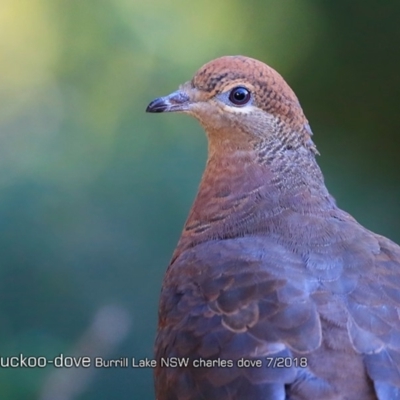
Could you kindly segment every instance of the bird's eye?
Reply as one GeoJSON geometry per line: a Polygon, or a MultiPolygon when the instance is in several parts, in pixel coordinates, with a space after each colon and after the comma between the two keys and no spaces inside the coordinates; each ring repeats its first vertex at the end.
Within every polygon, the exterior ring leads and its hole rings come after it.
{"type": "Polygon", "coordinates": [[[234,105],[238,106],[242,106],[248,103],[251,97],[250,93],[246,88],[242,87],[237,87],[232,89],[229,95],[229,99],[234,105]]]}

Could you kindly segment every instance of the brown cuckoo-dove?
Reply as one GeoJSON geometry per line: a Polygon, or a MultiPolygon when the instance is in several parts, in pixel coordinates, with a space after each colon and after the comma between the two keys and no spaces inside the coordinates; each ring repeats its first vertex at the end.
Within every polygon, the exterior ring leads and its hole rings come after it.
{"type": "Polygon", "coordinates": [[[280,75],[262,62],[242,56],[227,56],[212,61],[202,67],[191,80],[170,95],[156,99],[147,108],[147,112],[182,112],[194,116],[205,129],[208,140],[208,159],[196,198],[164,279],[160,301],[158,330],[155,348],[156,356],[155,383],[157,400],[391,400],[400,399],[400,247],[388,239],[367,230],[346,212],[338,208],[325,186],[323,176],[316,162],[317,150],[311,138],[312,132],[296,96],[280,75]]]}

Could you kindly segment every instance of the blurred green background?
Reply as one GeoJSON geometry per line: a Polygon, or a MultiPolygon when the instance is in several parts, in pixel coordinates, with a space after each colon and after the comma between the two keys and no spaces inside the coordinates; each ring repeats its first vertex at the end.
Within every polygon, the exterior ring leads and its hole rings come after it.
{"type": "MultiPolygon", "coordinates": [[[[341,207],[353,214],[365,226],[400,243],[400,46],[400,1],[247,0],[164,1],[110,0],[0,0],[0,356],[20,355],[53,358],[58,355],[151,358],[156,326],[158,297],[162,278],[197,189],[206,158],[206,138],[196,121],[181,115],[150,115],[143,112],[151,99],[172,92],[204,63],[224,54],[242,54],[261,59],[279,70],[296,92],[311,123],[327,185],[341,207]]],[[[116,368],[0,368],[0,400],[53,400],[154,399],[151,369],[116,368]]]]}

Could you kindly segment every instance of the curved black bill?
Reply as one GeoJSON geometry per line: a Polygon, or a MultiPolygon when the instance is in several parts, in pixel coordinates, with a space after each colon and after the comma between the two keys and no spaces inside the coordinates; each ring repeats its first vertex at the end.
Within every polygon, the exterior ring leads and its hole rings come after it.
{"type": "Polygon", "coordinates": [[[179,91],[174,92],[167,96],[158,98],[152,101],[146,108],[146,112],[157,113],[162,112],[185,111],[187,108],[189,101],[189,97],[184,93],[178,90],[179,91]]]}
{"type": "Polygon", "coordinates": [[[162,112],[166,110],[167,106],[166,101],[165,103],[164,98],[160,97],[162,98],[158,98],[150,102],[146,109],[146,112],[154,112],[152,113],[162,112]]]}

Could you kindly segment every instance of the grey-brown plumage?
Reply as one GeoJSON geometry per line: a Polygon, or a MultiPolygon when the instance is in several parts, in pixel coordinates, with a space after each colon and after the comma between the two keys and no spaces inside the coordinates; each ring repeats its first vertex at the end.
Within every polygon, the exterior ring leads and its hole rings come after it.
{"type": "Polygon", "coordinates": [[[195,116],[206,130],[209,143],[209,157],[197,196],[166,274],[161,293],[156,351],[158,366],[155,372],[157,400],[308,400],[312,399],[341,400],[400,400],[400,248],[395,243],[364,228],[347,213],[339,209],[325,187],[322,174],[315,161],[316,149],[311,139],[311,130],[295,95],[277,72],[259,61],[241,56],[219,58],[203,66],[191,81],[169,96],[155,100],[148,107],[148,112],[181,111],[195,116]],[[166,367],[162,362],[173,357],[189,361],[186,367],[166,367]],[[261,367],[238,367],[237,362],[241,359],[263,362],[261,367]],[[209,363],[198,368],[200,362],[209,363]],[[233,365],[222,366],[224,361],[233,365]]]}

